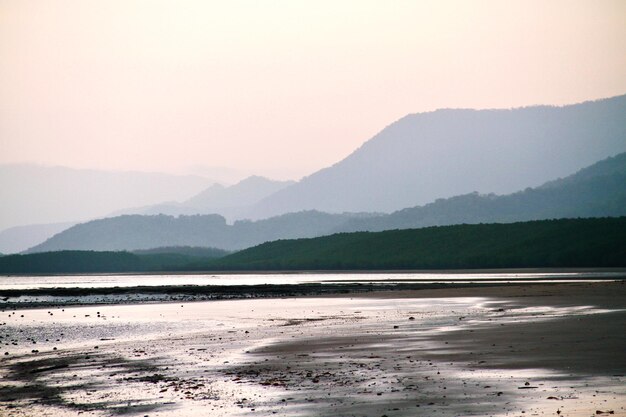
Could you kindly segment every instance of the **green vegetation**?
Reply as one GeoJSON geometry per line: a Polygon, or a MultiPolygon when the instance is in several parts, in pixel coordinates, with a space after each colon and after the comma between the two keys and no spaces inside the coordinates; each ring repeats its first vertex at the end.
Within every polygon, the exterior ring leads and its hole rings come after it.
{"type": "Polygon", "coordinates": [[[166,271],[179,270],[197,271],[204,270],[370,270],[393,269],[453,269],[551,267],[626,267],[626,217],[619,218],[568,219],[502,224],[457,225],[378,232],[343,233],[319,238],[275,241],[216,259],[222,251],[210,249],[186,248],[162,248],[138,253],[118,252],[67,251],[5,256],[0,259],[0,273],[10,274],[45,273],[94,273],[166,271]]]}
{"type": "Polygon", "coordinates": [[[220,249],[208,247],[186,246],[170,246],[168,247],[163,247],[148,249],[135,250],[131,252],[138,255],[172,254],[177,254],[195,258],[218,258],[227,255],[232,252],[220,249]]]}
{"type": "Polygon", "coordinates": [[[613,218],[585,219],[568,219],[498,224],[461,225],[390,231],[345,233],[312,239],[282,240],[266,243],[228,256],[203,265],[195,264],[194,269],[235,270],[319,270],[444,269],[500,268],[549,267],[611,267],[626,266],[626,217],[613,218]]]}
{"type": "Polygon", "coordinates": [[[213,248],[172,247],[168,248],[159,248],[138,253],[122,252],[68,251],[48,252],[24,255],[8,255],[0,258],[0,273],[9,274],[25,274],[34,273],[38,274],[59,273],[102,273],[143,272],[173,270],[186,266],[193,262],[206,261],[222,256],[228,252],[213,248]]]}
{"type": "Polygon", "coordinates": [[[49,252],[26,255],[8,255],[0,259],[0,273],[74,273],[109,272],[142,271],[142,263],[139,256],[126,252],[103,252],[81,251],[60,251],[58,252],[49,252]]]}

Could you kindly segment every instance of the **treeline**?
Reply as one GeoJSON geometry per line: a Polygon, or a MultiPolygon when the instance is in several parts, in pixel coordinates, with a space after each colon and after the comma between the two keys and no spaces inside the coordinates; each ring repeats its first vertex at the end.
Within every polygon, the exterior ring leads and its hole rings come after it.
{"type": "Polygon", "coordinates": [[[193,258],[218,258],[229,254],[232,252],[221,249],[209,247],[183,246],[169,246],[167,247],[162,247],[147,249],[133,250],[132,253],[142,255],[178,254],[193,258]]]}
{"type": "Polygon", "coordinates": [[[456,225],[393,231],[344,233],[319,238],[275,241],[244,250],[206,264],[194,264],[190,269],[235,270],[373,270],[396,269],[447,269],[557,267],[626,267],[626,217],[619,218],[567,219],[500,224],[456,225]]]}
{"type": "Polygon", "coordinates": [[[500,224],[457,225],[377,232],[342,233],[318,238],[274,241],[222,257],[224,251],[181,248],[175,253],[175,248],[163,248],[141,253],[119,252],[64,251],[0,257],[0,273],[9,274],[52,273],[104,273],[127,272],[194,271],[339,270],[522,268],[563,267],[626,267],[626,217],[619,218],[567,219],[500,224]]]}
{"type": "Polygon", "coordinates": [[[160,248],[134,253],[123,251],[119,252],[109,251],[63,251],[49,252],[21,255],[7,255],[0,258],[0,273],[7,274],[40,274],[75,273],[105,273],[170,271],[186,267],[190,264],[200,261],[206,262],[229,252],[213,248],[175,247],[169,248],[160,248]]]}

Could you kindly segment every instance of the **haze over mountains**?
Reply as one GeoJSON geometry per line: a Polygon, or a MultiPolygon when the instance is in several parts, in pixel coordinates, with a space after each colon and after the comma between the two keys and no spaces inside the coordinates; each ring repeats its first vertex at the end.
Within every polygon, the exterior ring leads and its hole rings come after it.
{"type": "Polygon", "coordinates": [[[614,157],[608,158],[565,178],[552,181],[538,187],[503,196],[471,194],[438,200],[428,205],[406,209],[389,214],[332,214],[315,211],[304,211],[256,221],[238,221],[228,226],[224,218],[218,215],[174,216],[123,216],[93,221],[71,227],[28,251],[28,253],[63,250],[132,250],[168,246],[205,246],[231,250],[242,249],[268,241],[321,236],[340,232],[389,230],[464,223],[499,222],[505,223],[528,220],[576,217],[626,216],[626,152],[614,157]]]}
{"type": "Polygon", "coordinates": [[[233,185],[227,186],[219,184],[214,184],[183,202],[175,202],[163,203],[145,207],[122,210],[115,214],[165,214],[169,215],[220,214],[230,221],[239,218],[254,204],[278,191],[295,183],[294,181],[275,181],[259,176],[251,176],[233,185]]]}
{"type": "Polygon", "coordinates": [[[52,236],[74,225],[74,223],[59,223],[41,224],[21,226],[16,226],[0,231],[0,253],[9,254],[18,253],[36,245],[46,240],[52,236]]]}
{"type": "MultiPolygon", "coordinates": [[[[115,214],[149,214],[190,215],[219,213],[222,217],[207,217],[213,225],[238,219],[262,219],[288,213],[297,213],[303,233],[281,235],[281,232],[253,237],[240,235],[241,242],[228,241],[220,248],[235,249],[262,242],[264,238],[311,237],[335,231],[378,230],[469,222],[515,221],[556,217],[622,214],[620,198],[624,182],[618,171],[601,178],[595,174],[600,168],[590,168],[589,175],[569,178],[570,183],[555,183],[522,192],[518,191],[568,175],[597,161],[626,151],[626,100],[625,96],[560,107],[539,106],[507,110],[444,110],[407,116],[390,125],[343,160],[295,183],[290,181],[275,181],[253,176],[227,188],[202,177],[127,172],[123,173],[17,165],[0,166],[0,183],[3,205],[0,209],[0,229],[18,224],[83,221],[115,214]],[[306,226],[306,216],[318,216],[320,211],[331,213],[378,213],[364,216],[349,214],[339,218],[346,221],[325,223],[317,229],[306,226]],[[489,193],[513,194],[498,197],[489,193]],[[379,213],[395,212],[388,216],[379,213]]],[[[44,225],[12,230],[10,235],[0,233],[0,246],[7,252],[17,251],[15,243],[28,241],[27,235],[50,233],[51,228],[44,225]]],[[[167,245],[175,243],[151,239],[129,248],[122,238],[117,244],[102,249],[132,249],[154,247],[145,245],[152,241],[167,245]]],[[[67,249],[84,247],[70,238],[67,249]]],[[[200,242],[182,240],[176,244],[196,245],[200,242]]],[[[619,158],[606,166],[622,166],[619,158]]],[[[281,220],[272,219],[272,224],[279,225],[281,220]]]]}
{"type": "Polygon", "coordinates": [[[74,169],[63,167],[52,167],[23,164],[0,165],[0,230],[16,226],[38,224],[81,221],[107,215],[114,211],[127,207],[153,204],[168,200],[183,200],[191,197],[213,183],[210,179],[197,176],[180,176],[158,173],[126,172],[74,169]]]}
{"type": "Polygon", "coordinates": [[[595,217],[616,217],[626,215],[626,152],[614,157],[608,158],[565,178],[548,182],[539,187],[526,189],[509,195],[499,196],[492,194],[484,195],[473,193],[435,201],[426,205],[400,210],[390,214],[368,219],[351,219],[337,230],[342,232],[363,231],[379,231],[397,229],[417,228],[441,225],[487,223],[501,223],[560,218],[595,217]]]}
{"type": "Polygon", "coordinates": [[[127,215],[92,221],[74,226],[56,235],[26,252],[30,253],[74,249],[106,251],[147,249],[169,246],[192,246],[211,247],[229,250],[238,250],[268,241],[286,238],[317,237],[330,233],[355,215],[341,214],[330,214],[312,211],[287,214],[255,222],[249,221],[238,221],[229,226],[223,217],[216,215],[169,216],[165,215],[127,215]]]}
{"type": "Polygon", "coordinates": [[[249,211],[250,218],[261,218],[282,213],[313,209],[329,212],[388,212],[431,202],[438,199],[477,191],[481,193],[511,193],[530,186],[537,186],[552,179],[568,175],[601,159],[626,151],[626,95],[561,107],[538,106],[506,110],[468,110],[452,109],[409,115],[388,126],[345,159],[330,167],[319,171],[263,200],[249,211]]]}
{"type": "MultiPolygon", "coordinates": [[[[163,214],[171,215],[220,214],[230,221],[235,220],[252,205],[275,192],[294,183],[293,181],[275,181],[257,176],[251,176],[231,186],[226,186],[219,184],[213,184],[187,199],[181,202],[173,201],[133,208],[125,208],[93,217],[111,217],[126,214],[142,214],[146,215],[163,214]]],[[[57,233],[68,228],[78,222],[38,224],[12,227],[0,232],[0,253],[18,253],[43,242],[57,233]]],[[[153,192],[159,190],[160,184],[151,184],[153,192]]],[[[118,191],[111,191],[113,195],[129,191],[123,189],[118,191]]],[[[52,188],[61,186],[58,184],[52,184],[52,188]]],[[[43,201],[44,211],[47,203],[43,201]]],[[[108,185],[109,190],[114,185],[108,185]]],[[[57,198],[63,198],[62,194],[57,198]]],[[[118,205],[124,203],[120,201],[118,205]]],[[[182,195],[179,191],[178,195],[182,195]]]]}

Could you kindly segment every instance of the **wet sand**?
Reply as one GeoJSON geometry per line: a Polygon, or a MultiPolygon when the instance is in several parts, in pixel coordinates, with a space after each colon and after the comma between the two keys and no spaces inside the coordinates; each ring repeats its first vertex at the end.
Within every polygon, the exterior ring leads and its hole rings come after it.
{"type": "Polygon", "coordinates": [[[548,415],[559,416],[626,415],[626,284],[618,283],[528,284],[511,286],[431,289],[377,292],[311,297],[130,305],[111,305],[10,310],[0,313],[1,358],[0,363],[0,415],[16,416],[107,415],[174,416],[197,415],[369,416],[548,415]]]}

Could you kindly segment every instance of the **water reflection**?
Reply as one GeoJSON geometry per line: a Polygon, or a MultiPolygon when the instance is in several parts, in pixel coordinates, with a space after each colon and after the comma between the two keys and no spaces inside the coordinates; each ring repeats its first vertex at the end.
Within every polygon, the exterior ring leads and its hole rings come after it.
{"type": "Polygon", "coordinates": [[[46,288],[95,288],[174,285],[222,286],[298,284],[313,283],[331,284],[336,283],[399,283],[414,282],[418,283],[471,282],[496,283],[505,282],[522,282],[529,281],[545,283],[550,282],[559,282],[612,280],[624,277],[624,272],[567,272],[541,273],[529,272],[527,273],[304,273],[282,274],[185,274],[178,275],[170,274],[142,275],[69,275],[47,276],[0,276],[0,290],[46,288]]]}

